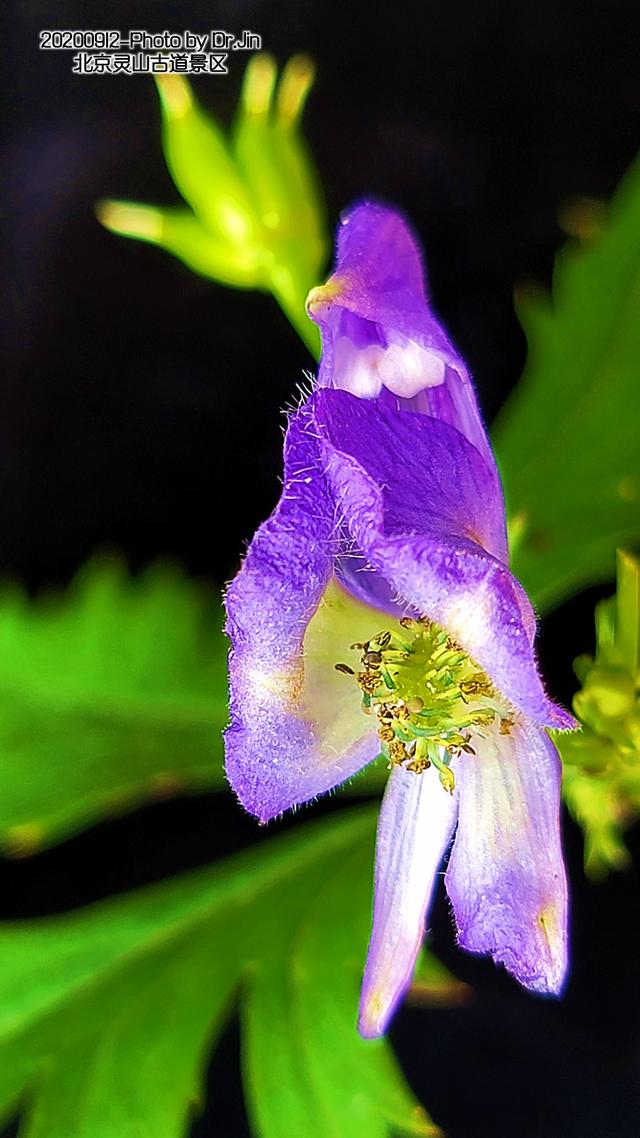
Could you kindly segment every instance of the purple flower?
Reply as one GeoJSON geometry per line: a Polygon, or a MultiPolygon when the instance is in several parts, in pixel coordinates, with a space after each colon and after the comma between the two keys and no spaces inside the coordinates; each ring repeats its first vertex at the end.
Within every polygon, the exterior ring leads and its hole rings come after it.
{"type": "Polygon", "coordinates": [[[263,822],[342,783],[383,751],[391,767],[378,827],[373,928],[362,992],[359,1030],[366,1036],[380,1035],[411,979],[437,872],[455,833],[445,879],[462,947],[502,962],[528,989],[553,993],[561,991],[567,964],[567,894],[559,831],[560,760],[545,728],[571,729],[574,720],[547,697],[539,676],[533,649],[536,624],[530,600],[508,569],[504,503],[495,461],[480,417],[469,373],[430,309],[417,242],[403,219],[390,208],[364,202],[342,218],[335,275],[309,295],[308,308],[323,334],[323,355],[315,390],[288,419],[283,493],[273,514],[259,529],[227,594],[232,719],[226,738],[228,776],[243,805],[263,822]]]}

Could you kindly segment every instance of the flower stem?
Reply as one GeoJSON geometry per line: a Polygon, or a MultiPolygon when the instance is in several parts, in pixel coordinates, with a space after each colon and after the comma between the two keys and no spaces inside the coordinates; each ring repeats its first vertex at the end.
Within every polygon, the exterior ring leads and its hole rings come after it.
{"type": "Polygon", "coordinates": [[[271,292],[294,328],[316,361],[319,360],[321,347],[319,330],[306,314],[305,301],[308,289],[299,287],[289,274],[275,275],[271,282],[271,292]]]}

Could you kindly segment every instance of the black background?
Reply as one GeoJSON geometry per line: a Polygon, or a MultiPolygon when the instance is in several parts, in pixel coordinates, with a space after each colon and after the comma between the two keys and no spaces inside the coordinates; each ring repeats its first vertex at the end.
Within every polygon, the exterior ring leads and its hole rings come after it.
{"type": "MultiPolygon", "coordinates": [[[[4,6],[5,79],[9,97],[3,148],[5,178],[2,328],[7,364],[0,390],[0,567],[36,586],[64,582],[97,546],[118,545],[136,568],[159,554],[171,554],[193,572],[223,582],[236,570],[243,545],[277,498],[282,416],[310,359],[271,299],[218,288],[155,249],[106,234],[93,217],[94,200],[109,195],[167,203],[177,200],[159,150],[157,102],[150,79],[72,76],[70,53],[37,51],[40,28],[252,29],[281,62],[294,50],[310,51],[320,71],[306,116],[307,132],[325,183],[332,225],[340,209],[365,191],[396,201],[408,212],[425,243],[435,303],[473,371],[489,421],[521,371],[526,346],[511,305],[514,283],[531,278],[548,282],[559,231],[558,210],[574,194],[608,197],[640,144],[640,12],[637,5],[535,2],[382,4],[279,2],[87,3],[65,1],[4,6]]],[[[450,1138],[637,1138],[640,1107],[640,988],[636,963],[640,904],[636,870],[594,886],[583,882],[580,835],[566,819],[567,849],[573,885],[573,975],[565,1000],[556,1003],[530,997],[489,964],[455,952],[446,904],[439,899],[433,921],[436,947],[444,959],[477,989],[473,1004],[455,1011],[402,1011],[391,1031],[409,1079],[450,1138]]],[[[229,797],[171,802],[101,827],[31,861],[0,864],[0,905],[5,916],[45,913],[135,886],[265,838],[229,797]]],[[[604,590],[591,590],[546,619],[540,651],[550,688],[567,703],[573,691],[570,658],[592,646],[592,603],[604,590]]],[[[208,1113],[193,1126],[196,1137],[247,1135],[239,1081],[237,1028],[232,1024],[211,1067],[208,1113]]],[[[196,82],[202,100],[229,122],[245,59],[235,57],[228,77],[196,82]]]]}

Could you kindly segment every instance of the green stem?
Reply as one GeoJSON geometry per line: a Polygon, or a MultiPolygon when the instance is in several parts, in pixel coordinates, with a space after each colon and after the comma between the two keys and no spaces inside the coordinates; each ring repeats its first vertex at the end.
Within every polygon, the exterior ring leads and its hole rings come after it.
{"type": "Polygon", "coordinates": [[[272,279],[271,286],[272,293],[292,325],[316,361],[320,359],[321,347],[320,333],[317,326],[311,321],[306,312],[305,302],[308,289],[299,287],[289,274],[283,274],[278,278],[272,279]]]}

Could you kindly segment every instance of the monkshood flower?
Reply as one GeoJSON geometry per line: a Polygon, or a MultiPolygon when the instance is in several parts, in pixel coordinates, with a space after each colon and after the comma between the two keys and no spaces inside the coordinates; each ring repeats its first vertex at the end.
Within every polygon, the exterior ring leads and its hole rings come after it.
{"type": "Polygon", "coordinates": [[[335,275],[309,295],[308,309],[323,331],[323,355],[315,388],[288,420],[283,493],[274,513],[258,530],[226,598],[232,650],[230,660],[231,724],[226,737],[227,774],[243,805],[263,822],[340,784],[384,751],[390,770],[378,826],[373,927],[362,991],[359,1028],[366,1037],[383,1032],[412,975],[437,874],[447,848],[454,838],[445,879],[462,947],[501,961],[527,988],[551,994],[561,991],[567,965],[567,896],[559,827],[560,763],[546,728],[572,729],[575,721],[546,696],[534,657],[535,617],[528,597],[508,569],[504,506],[499,477],[466,367],[428,305],[419,250],[410,229],[395,210],[365,202],[342,218],[335,275]]]}

